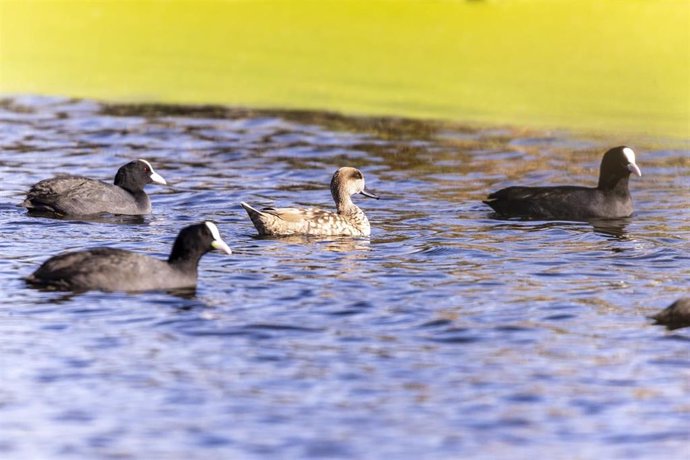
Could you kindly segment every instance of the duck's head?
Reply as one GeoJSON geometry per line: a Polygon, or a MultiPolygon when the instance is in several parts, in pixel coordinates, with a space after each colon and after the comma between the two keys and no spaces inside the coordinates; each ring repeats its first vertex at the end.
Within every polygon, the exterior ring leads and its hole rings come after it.
{"type": "Polygon", "coordinates": [[[355,168],[349,167],[340,167],[334,174],[331,181],[331,192],[336,202],[343,196],[347,196],[348,197],[355,194],[361,194],[370,198],[379,199],[378,195],[368,192],[365,188],[365,180],[361,171],[355,168]]]}

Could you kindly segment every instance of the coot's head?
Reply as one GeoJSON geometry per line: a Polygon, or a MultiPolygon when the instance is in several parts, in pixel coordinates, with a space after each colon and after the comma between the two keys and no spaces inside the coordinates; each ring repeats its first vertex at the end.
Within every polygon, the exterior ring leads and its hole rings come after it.
{"type": "Polygon", "coordinates": [[[611,149],[606,152],[603,157],[600,168],[599,187],[601,188],[612,187],[616,185],[620,179],[627,179],[631,173],[641,177],[642,173],[636,163],[635,153],[631,148],[624,146],[620,146],[611,149]]]}
{"type": "Polygon", "coordinates": [[[146,184],[155,183],[163,185],[167,184],[164,178],[154,171],[152,166],[147,160],[139,159],[130,162],[121,167],[117,172],[115,177],[114,184],[123,188],[131,192],[138,192],[142,190],[146,184]]]}
{"type": "Polygon", "coordinates": [[[334,174],[331,181],[331,192],[336,202],[338,202],[340,196],[350,196],[354,194],[360,194],[372,198],[379,199],[379,197],[369,192],[365,188],[365,182],[364,177],[360,170],[350,167],[341,167],[334,174]]]}
{"type": "Polygon", "coordinates": [[[199,259],[206,253],[214,249],[221,251],[227,254],[232,254],[231,250],[221,237],[217,226],[211,220],[183,228],[179,233],[176,239],[171,253],[169,259],[169,263],[190,263],[195,266],[199,259]]]}

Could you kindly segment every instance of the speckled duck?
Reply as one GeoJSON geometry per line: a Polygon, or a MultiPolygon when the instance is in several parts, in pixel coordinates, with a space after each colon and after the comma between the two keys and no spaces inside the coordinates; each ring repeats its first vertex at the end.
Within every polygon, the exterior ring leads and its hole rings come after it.
{"type": "Polygon", "coordinates": [[[258,210],[244,202],[240,203],[246,211],[260,235],[284,236],[293,235],[336,236],[359,236],[366,237],[370,235],[370,224],[364,212],[352,202],[351,196],[355,194],[361,194],[367,197],[378,199],[379,197],[365,190],[365,180],[363,174],[358,169],[350,167],[342,167],[335,172],[330,183],[331,194],[336,205],[336,212],[317,209],[277,208],[271,207],[258,210]]]}

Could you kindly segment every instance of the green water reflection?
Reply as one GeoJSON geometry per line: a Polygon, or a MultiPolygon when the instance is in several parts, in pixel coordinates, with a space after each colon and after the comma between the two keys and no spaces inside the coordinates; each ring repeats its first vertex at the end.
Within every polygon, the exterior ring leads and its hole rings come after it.
{"type": "Polygon", "coordinates": [[[398,115],[520,126],[555,127],[636,136],[656,135],[688,139],[690,114],[690,2],[683,0],[631,1],[604,0],[388,1],[351,0],[331,1],[292,0],[176,2],[32,1],[9,0],[0,3],[0,92],[56,94],[116,100],[193,103],[208,102],[246,106],[337,110],[357,114],[398,115]]]}

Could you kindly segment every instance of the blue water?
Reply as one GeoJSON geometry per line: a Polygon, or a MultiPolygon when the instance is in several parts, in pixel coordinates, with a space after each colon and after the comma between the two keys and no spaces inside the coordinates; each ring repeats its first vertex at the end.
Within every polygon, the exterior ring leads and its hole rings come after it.
{"type": "Polygon", "coordinates": [[[657,142],[634,145],[644,177],[631,179],[636,216],[602,224],[494,220],[480,200],[491,190],[514,184],[595,184],[601,154],[610,146],[628,142],[555,133],[475,128],[400,120],[350,119],[329,114],[198,108],[106,106],[90,101],[19,97],[0,102],[0,251],[0,457],[4,459],[100,458],[141,459],[315,458],[476,459],[587,459],[688,458],[690,447],[690,328],[669,332],[645,319],[690,290],[690,151],[687,144],[657,142]],[[91,293],[76,295],[30,289],[20,280],[48,257],[65,250],[107,245],[165,257],[180,227],[209,218],[217,222],[233,256],[210,253],[202,259],[196,295],[91,293]],[[88,221],[28,217],[19,204],[30,184],[59,172],[81,174],[110,181],[119,166],[134,158],[147,158],[171,187],[149,186],[154,212],[143,219],[107,217],[88,221]],[[259,239],[239,203],[332,207],[328,183],[335,168],[347,165],[360,168],[380,201],[354,197],[372,223],[371,239],[259,239]]]}

